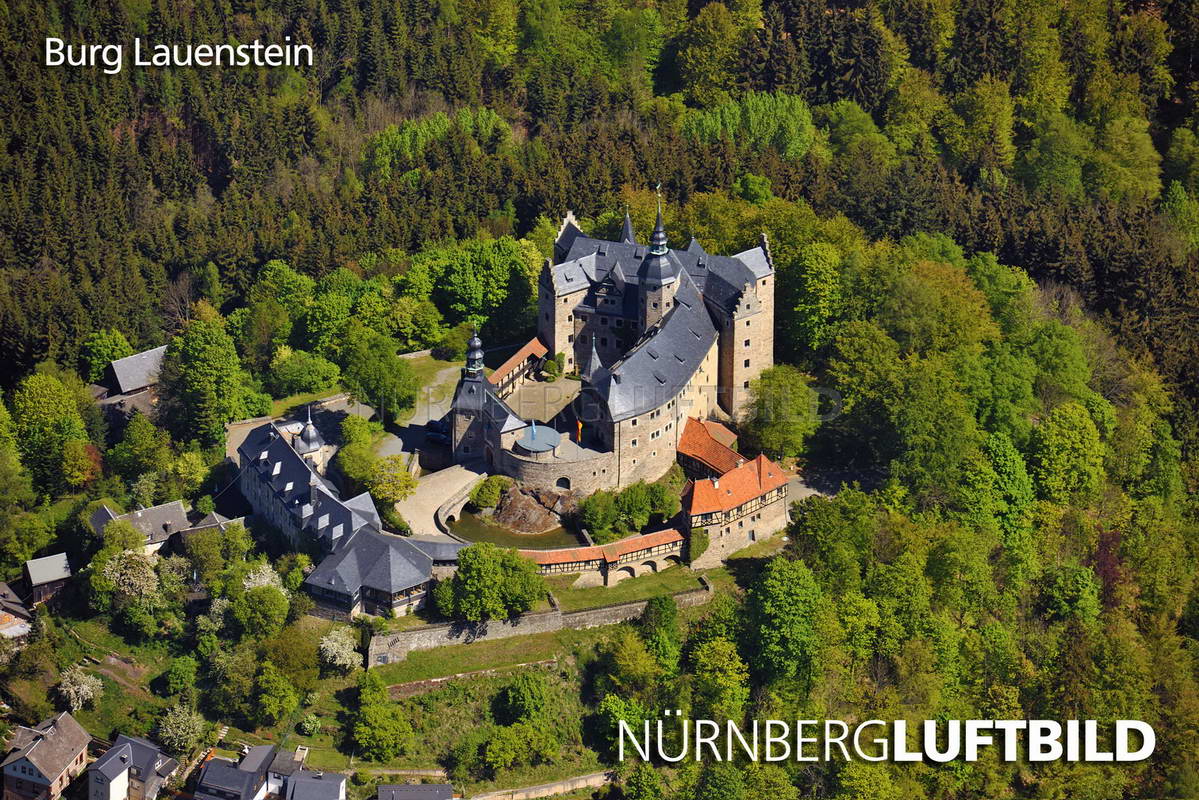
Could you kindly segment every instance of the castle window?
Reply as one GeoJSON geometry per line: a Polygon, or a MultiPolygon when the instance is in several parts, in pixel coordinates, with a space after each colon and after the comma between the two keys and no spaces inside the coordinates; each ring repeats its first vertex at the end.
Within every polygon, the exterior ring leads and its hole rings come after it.
{"type": "Polygon", "coordinates": [[[764,288],[767,284],[767,282],[764,278],[761,283],[761,284],[764,288]]]}
{"type": "Polygon", "coordinates": [[[567,321],[573,321],[574,317],[573,318],[573,314],[568,314],[567,321]]]}
{"type": "Polygon", "coordinates": [[[750,320],[746,320],[745,322],[745,326],[748,327],[750,326],[751,322],[750,320]]]}
{"type": "Polygon", "coordinates": [[[747,368],[750,366],[750,360],[745,358],[744,363],[744,367],[747,368]]]}
{"type": "Polygon", "coordinates": [[[747,339],[745,340],[744,341],[744,345],[745,347],[749,347],[751,343],[751,339],[747,339]]]}
{"type": "Polygon", "coordinates": [[[615,322],[615,327],[619,328],[623,327],[623,320],[618,318],[615,322]]]}
{"type": "Polygon", "coordinates": [[[569,334],[568,337],[568,342],[573,342],[574,340],[574,336],[573,334],[569,334]]]}
{"type": "Polygon", "coordinates": [[[567,304],[569,302],[568,298],[564,298],[563,300],[563,304],[567,304]]]}
{"type": "Polygon", "coordinates": [[[749,389],[749,381],[744,381],[743,384],[743,388],[749,389]]]}
{"type": "Polygon", "coordinates": [[[652,307],[656,309],[659,307],[659,303],[657,302],[653,302],[652,307]]]}
{"type": "Polygon", "coordinates": [[[637,423],[638,420],[635,418],[633,420],[632,418],[631,425],[632,427],[636,427],[637,423]]]}
{"type": "Polygon", "coordinates": [[[605,326],[609,325],[609,318],[607,317],[602,317],[601,320],[601,324],[605,326]]]}
{"type": "Polygon", "coordinates": [[[638,440],[635,438],[631,440],[630,446],[635,448],[638,444],[638,440]]]}

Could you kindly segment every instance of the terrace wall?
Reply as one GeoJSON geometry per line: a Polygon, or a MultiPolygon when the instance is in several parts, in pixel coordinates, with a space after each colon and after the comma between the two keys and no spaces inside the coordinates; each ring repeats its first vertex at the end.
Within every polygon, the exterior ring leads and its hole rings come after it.
{"type": "MultiPolygon", "coordinates": [[[[457,622],[426,626],[402,632],[380,634],[372,637],[367,656],[367,668],[404,660],[409,652],[430,649],[447,645],[499,639],[569,629],[577,630],[625,622],[640,617],[646,605],[646,599],[571,612],[562,612],[553,600],[554,608],[550,611],[525,614],[511,620],[493,620],[483,623],[457,622]]],[[[713,589],[705,577],[697,576],[702,587],[674,594],[678,606],[685,608],[706,604],[710,600],[713,589]]]]}

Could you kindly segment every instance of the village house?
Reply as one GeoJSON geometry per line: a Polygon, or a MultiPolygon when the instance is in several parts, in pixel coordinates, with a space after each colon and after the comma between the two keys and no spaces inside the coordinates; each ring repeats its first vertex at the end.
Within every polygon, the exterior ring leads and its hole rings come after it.
{"type": "Polygon", "coordinates": [[[85,769],[87,749],[92,737],[69,713],[63,712],[33,727],[17,726],[8,741],[8,753],[3,763],[4,781],[4,800],[56,800],[75,777],[85,769]]]}
{"type": "Polygon", "coordinates": [[[145,536],[145,551],[148,555],[157,553],[167,544],[169,549],[181,550],[183,541],[193,532],[210,528],[216,528],[223,531],[228,525],[243,522],[241,518],[231,519],[214,512],[200,517],[194,522],[180,499],[147,508],[140,508],[125,514],[118,514],[106,505],[102,505],[94,512],[89,520],[89,525],[98,536],[102,536],[106,526],[115,521],[126,521],[145,536]]]}
{"type": "Polygon", "coordinates": [[[174,773],[179,765],[177,760],[165,754],[157,745],[147,739],[120,734],[105,754],[89,765],[89,800],[156,800],[162,787],[174,773]]]}
{"type": "Polygon", "coordinates": [[[65,585],[72,575],[71,569],[65,552],[26,561],[23,567],[25,585],[27,589],[27,602],[32,606],[52,600],[65,585]]]}

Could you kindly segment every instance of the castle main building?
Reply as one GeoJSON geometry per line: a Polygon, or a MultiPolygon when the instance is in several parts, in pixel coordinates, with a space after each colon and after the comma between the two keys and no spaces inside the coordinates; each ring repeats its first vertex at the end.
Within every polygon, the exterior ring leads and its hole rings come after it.
{"type": "Polygon", "coordinates": [[[485,460],[489,471],[510,475],[530,485],[593,491],[661,477],[674,461],[687,417],[736,419],[746,401],[750,382],[773,363],[774,271],[764,236],[760,245],[730,257],[707,254],[694,238],[685,250],[669,248],[660,211],[648,246],[637,242],[627,213],[620,241],[597,240],[582,233],[569,213],[539,279],[538,336],[489,376],[484,376],[482,343],[476,336],[470,343],[467,364],[457,388],[449,421],[455,461],[485,460]],[[566,372],[581,376],[581,392],[567,405],[541,421],[513,397],[532,381],[541,357],[562,353],[566,372]]]}

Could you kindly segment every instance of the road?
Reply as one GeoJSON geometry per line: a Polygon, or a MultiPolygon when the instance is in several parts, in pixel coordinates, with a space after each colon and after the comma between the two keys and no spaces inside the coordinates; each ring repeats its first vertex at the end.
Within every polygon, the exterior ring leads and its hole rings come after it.
{"type": "Polygon", "coordinates": [[[480,473],[470,466],[459,464],[426,475],[419,479],[418,486],[414,494],[407,499],[396,504],[396,509],[408,523],[413,535],[449,539],[437,528],[434,518],[435,511],[449,499],[479,477],[480,473]]]}

